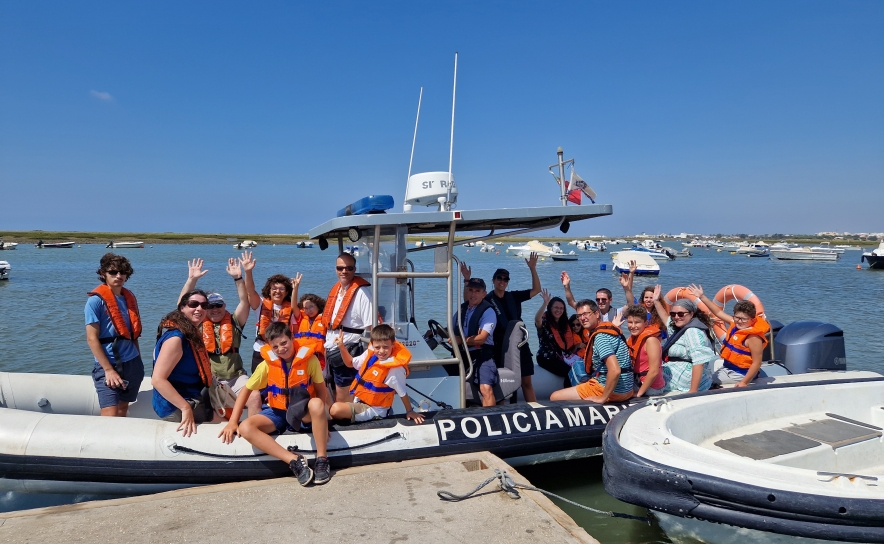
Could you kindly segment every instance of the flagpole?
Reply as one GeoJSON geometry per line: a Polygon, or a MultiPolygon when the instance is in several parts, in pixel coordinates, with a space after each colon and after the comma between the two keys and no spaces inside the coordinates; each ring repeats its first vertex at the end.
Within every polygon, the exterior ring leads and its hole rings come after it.
{"type": "Polygon", "coordinates": [[[565,185],[563,151],[562,147],[558,147],[557,153],[558,157],[559,175],[560,180],[561,198],[562,206],[567,206],[567,193],[565,185]]]}

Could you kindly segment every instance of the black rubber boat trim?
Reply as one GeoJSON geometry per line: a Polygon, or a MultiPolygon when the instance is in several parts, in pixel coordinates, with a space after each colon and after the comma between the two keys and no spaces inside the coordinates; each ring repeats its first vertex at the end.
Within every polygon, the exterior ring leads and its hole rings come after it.
{"type": "MultiPolygon", "coordinates": [[[[756,530],[816,539],[858,542],[884,542],[884,501],[872,499],[840,498],[761,487],[675,468],[655,462],[635,454],[623,447],[618,438],[628,418],[639,410],[652,407],[637,404],[615,415],[603,435],[604,464],[603,479],[606,491],[619,500],[676,516],[732,525],[756,530]]],[[[772,389],[884,381],[884,377],[847,380],[829,380],[803,383],[768,385],[759,388],[772,389]]],[[[671,397],[668,401],[711,395],[738,393],[745,390],[725,389],[671,397]]]]}

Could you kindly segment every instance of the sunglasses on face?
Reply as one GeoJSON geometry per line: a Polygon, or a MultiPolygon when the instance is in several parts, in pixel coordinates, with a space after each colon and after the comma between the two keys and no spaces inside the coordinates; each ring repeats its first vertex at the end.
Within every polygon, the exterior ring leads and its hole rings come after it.
{"type": "Polygon", "coordinates": [[[186,307],[193,309],[199,307],[203,309],[207,309],[209,308],[209,304],[205,301],[201,302],[199,301],[191,300],[186,303],[186,307]]]}
{"type": "Polygon", "coordinates": [[[499,281],[505,282],[509,282],[511,278],[502,276],[496,276],[495,279],[499,281]]]}
{"type": "Polygon", "coordinates": [[[339,272],[345,271],[355,271],[355,266],[349,265],[347,266],[336,266],[336,270],[339,272]]]}
{"type": "Polygon", "coordinates": [[[669,312],[670,317],[673,318],[682,318],[689,314],[690,312],[681,311],[679,312],[669,312]]]}
{"type": "Polygon", "coordinates": [[[609,300],[606,298],[596,298],[596,302],[601,303],[607,302],[609,300]]]}
{"type": "Polygon", "coordinates": [[[206,308],[210,310],[216,309],[220,309],[225,307],[225,303],[210,303],[212,304],[207,304],[206,308]]]}
{"type": "Polygon", "coordinates": [[[120,271],[114,270],[109,270],[105,272],[105,273],[110,276],[125,275],[127,275],[126,274],[120,271]]]}

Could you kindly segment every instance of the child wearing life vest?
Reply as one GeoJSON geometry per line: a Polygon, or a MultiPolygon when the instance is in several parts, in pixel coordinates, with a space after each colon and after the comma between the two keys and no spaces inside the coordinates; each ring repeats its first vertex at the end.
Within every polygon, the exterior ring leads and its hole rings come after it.
{"type": "Polygon", "coordinates": [[[251,364],[252,373],[262,361],[261,351],[266,343],[266,329],[271,323],[280,322],[290,326],[293,311],[291,302],[292,298],[292,289],[290,277],[280,274],[269,276],[259,295],[255,287],[253,272],[256,262],[251,253],[247,251],[242,253],[240,261],[242,266],[243,276],[251,310],[257,310],[258,312],[251,364]]]}
{"type": "MultiPolygon", "coordinates": [[[[665,382],[662,370],[662,345],[660,341],[660,329],[653,325],[648,324],[646,307],[642,305],[630,305],[623,314],[630,336],[627,340],[627,344],[632,362],[636,393],[639,397],[645,395],[654,396],[663,395],[665,382]]],[[[612,323],[619,328],[623,324],[619,315],[612,323]]]]}
{"type": "Polygon", "coordinates": [[[331,417],[337,419],[348,419],[352,422],[368,421],[373,419],[386,417],[391,412],[394,399],[398,394],[407,411],[406,418],[420,424],[425,419],[413,410],[405,388],[411,354],[404,345],[396,341],[395,330],[389,325],[381,324],[371,330],[371,342],[367,351],[355,357],[351,356],[347,349],[343,348],[343,338],[339,335],[337,341],[341,347],[341,355],[345,365],[356,370],[357,374],[350,389],[350,394],[354,396],[353,402],[335,402],[330,409],[331,417]]]}
{"type": "Polygon", "coordinates": [[[326,330],[322,318],[326,303],[326,300],[315,294],[309,293],[299,296],[299,286],[302,279],[302,273],[297,273],[291,281],[292,287],[292,301],[297,300],[297,305],[292,305],[292,324],[293,336],[300,345],[310,345],[320,362],[322,369],[325,370],[326,365],[325,350],[326,330]]]}
{"type": "Polygon", "coordinates": [[[138,341],[142,328],[137,302],[134,294],[123,286],[134,272],[129,260],[122,256],[107,252],[101,259],[97,273],[102,283],[89,293],[85,308],[86,339],[95,361],[92,373],[93,380],[99,400],[102,416],[126,417],[130,403],[136,400],[140,386],[144,378],[144,367],[141,357],[138,341]]]}
{"type": "Polygon", "coordinates": [[[716,385],[732,384],[736,387],[745,387],[759,377],[763,352],[768,343],[767,335],[770,331],[770,324],[762,317],[757,315],[756,307],[751,301],[745,300],[737,302],[734,307],[734,315],[730,316],[717,304],[704,295],[702,286],[692,285],[687,288],[695,296],[699,297],[716,316],[729,325],[727,334],[722,342],[721,356],[724,361],[723,366],[714,373],[712,380],[716,385]]]}
{"type": "Polygon", "coordinates": [[[329,393],[326,387],[318,359],[309,347],[299,345],[292,337],[292,333],[288,324],[277,322],[267,326],[264,335],[267,343],[261,350],[262,362],[258,365],[244,388],[239,394],[229,421],[219,435],[224,443],[231,443],[237,434],[262,451],[287,463],[301,485],[305,486],[312,481],[317,484],[323,484],[331,478],[329,461],[327,457],[329,393]],[[289,451],[277,443],[270,433],[284,433],[290,425],[298,426],[302,423],[311,424],[317,455],[313,471],[309,467],[305,458],[289,451]],[[263,389],[267,390],[267,405],[260,413],[252,415],[240,424],[238,423],[251,391],[258,391],[263,389]]]}

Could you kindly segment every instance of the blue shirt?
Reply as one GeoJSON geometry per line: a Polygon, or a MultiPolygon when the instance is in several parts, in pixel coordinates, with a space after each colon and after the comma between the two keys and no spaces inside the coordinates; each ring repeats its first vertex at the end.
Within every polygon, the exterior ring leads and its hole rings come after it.
{"type": "MultiPolygon", "coordinates": [[[[483,345],[494,345],[494,331],[497,324],[497,317],[493,307],[487,309],[480,318],[479,323],[479,331],[485,330],[489,333],[483,345]]],[[[462,321],[464,333],[468,334],[467,330],[473,313],[477,306],[475,307],[468,307],[466,311],[462,313],[462,321]]],[[[453,320],[456,324],[458,314],[454,314],[453,320]]],[[[474,346],[469,348],[471,350],[480,349],[474,346]]]]}
{"type": "Polygon", "coordinates": [[[616,386],[613,392],[619,394],[632,392],[634,387],[634,381],[632,365],[627,344],[621,338],[606,334],[598,334],[593,341],[592,364],[596,380],[604,386],[606,382],[608,369],[605,360],[612,355],[616,356],[621,372],[616,386]]]}
{"type": "MultiPolygon", "coordinates": [[[[154,360],[156,360],[164,342],[173,337],[181,338],[183,352],[181,358],[168,376],[168,380],[182,397],[186,399],[191,399],[199,397],[202,390],[205,386],[202,382],[197,363],[189,343],[179,330],[167,330],[157,341],[154,352],[154,360]]],[[[168,417],[178,409],[155,389],[153,390],[152,405],[155,412],[160,418],[168,417]]]]}
{"type": "MultiPolygon", "coordinates": [[[[110,338],[118,335],[107,310],[107,306],[102,298],[98,296],[89,296],[84,309],[86,326],[98,322],[99,338],[110,338]]],[[[117,341],[117,350],[123,361],[115,361],[111,343],[101,344],[109,360],[113,364],[117,362],[127,361],[137,358],[139,354],[134,342],[122,338],[117,341]]],[[[131,331],[131,323],[125,297],[120,295],[115,297],[119,308],[127,325],[131,331]]]]}

